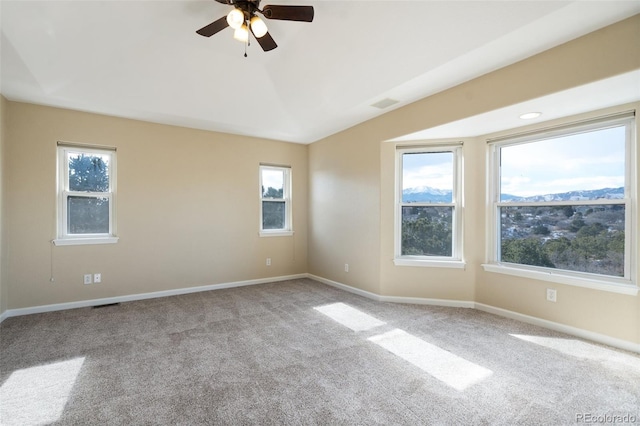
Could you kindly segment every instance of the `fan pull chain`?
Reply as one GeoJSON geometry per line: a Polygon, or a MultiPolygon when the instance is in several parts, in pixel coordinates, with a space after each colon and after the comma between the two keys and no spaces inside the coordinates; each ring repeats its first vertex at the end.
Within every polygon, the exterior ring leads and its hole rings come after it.
{"type": "MultiPolygon", "coordinates": [[[[248,34],[247,41],[245,44],[245,50],[244,57],[247,58],[247,48],[250,44],[250,37],[248,34]]],[[[247,19],[246,24],[249,29],[250,27],[250,23],[247,19]]]]}

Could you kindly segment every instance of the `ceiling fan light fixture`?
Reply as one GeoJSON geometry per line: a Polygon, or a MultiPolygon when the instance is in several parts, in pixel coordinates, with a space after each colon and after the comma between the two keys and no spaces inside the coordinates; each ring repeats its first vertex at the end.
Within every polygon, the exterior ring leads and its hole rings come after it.
{"type": "Polygon", "coordinates": [[[236,30],[241,27],[244,23],[244,14],[240,9],[234,8],[227,16],[227,21],[230,27],[236,30]]]}
{"type": "Polygon", "coordinates": [[[251,29],[256,38],[260,38],[264,36],[267,32],[268,30],[266,25],[263,20],[258,17],[259,16],[255,16],[251,18],[250,23],[251,29]]]}
{"type": "Polygon", "coordinates": [[[244,43],[247,43],[249,35],[248,34],[248,27],[244,24],[242,24],[239,28],[235,29],[234,33],[234,37],[235,39],[244,43]]]}

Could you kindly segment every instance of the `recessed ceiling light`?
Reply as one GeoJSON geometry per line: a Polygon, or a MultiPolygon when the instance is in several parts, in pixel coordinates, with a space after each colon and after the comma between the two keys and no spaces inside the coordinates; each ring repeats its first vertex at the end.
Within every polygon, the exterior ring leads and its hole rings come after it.
{"type": "Polygon", "coordinates": [[[519,116],[519,118],[525,120],[534,119],[539,117],[543,114],[540,112],[528,112],[530,113],[526,113],[519,116]]]}

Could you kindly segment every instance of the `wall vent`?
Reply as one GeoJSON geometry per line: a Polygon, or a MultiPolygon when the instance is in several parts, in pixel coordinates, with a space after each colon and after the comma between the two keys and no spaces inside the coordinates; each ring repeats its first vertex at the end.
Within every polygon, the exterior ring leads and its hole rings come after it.
{"type": "Polygon", "coordinates": [[[112,306],[119,306],[119,303],[115,302],[117,303],[111,303],[100,305],[96,305],[91,307],[94,309],[102,308],[112,306]]]}
{"type": "Polygon", "coordinates": [[[385,98],[371,105],[373,107],[381,109],[384,109],[399,102],[398,100],[393,99],[389,98],[385,98]]]}

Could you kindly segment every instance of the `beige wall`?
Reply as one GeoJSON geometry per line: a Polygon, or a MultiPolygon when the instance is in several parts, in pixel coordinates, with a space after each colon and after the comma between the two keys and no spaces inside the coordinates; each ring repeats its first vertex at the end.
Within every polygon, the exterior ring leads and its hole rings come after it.
{"type": "MultiPolygon", "coordinates": [[[[640,342],[640,295],[632,296],[529,279],[489,272],[485,272],[482,268],[478,268],[476,278],[476,301],[485,304],[575,327],[585,329],[629,341],[640,342]],[[557,303],[552,303],[546,301],[546,288],[557,289],[557,303]]],[[[544,123],[543,127],[586,120],[632,110],[640,111],[640,103],[633,103],[544,123]]],[[[541,125],[525,127],[506,132],[497,133],[478,138],[477,143],[486,145],[485,140],[517,132],[532,130],[541,125]]],[[[486,236],[482,235],[472,249],[484,252],[486,245],[486,236]]],[[[485,223],[487,210],[480,208],[477,212],[478,219],[485,223]]],[[[636,144],[635,157],[636,164],[640,166],[640,152],[636,144]]],[[[636,188],[640,188],[639,174],[634,175],[636,188]]],[[[484,180],[484,162],[481,172],[477,176],[478,180],[484,180]]],[[[636,134],[640,136],[640,120],[636,120],[636,134]]],[[[637,255],[632,261],[632,268],[638,268],[637,255]]],[[[638,211],[638,201],[636,200],[630,211],[638,211]]],[[[477,190],[485,197],[486,185],[477,190]]]]}
{"type": "Polygon", "coordinates": [[[640,36],[640,14],[631,18],[486,75],[393,111],[311,145],[309,153],[310,181],[310,273],[384,295],[474,301],[639,343],[640,297],[627,296],[575,287],[555,285],[564,300],[552,306],[544,300],[545,282],[486,273],[480,267],[485,258],[485,143],[481,137],[464,140],[465,171],[465,270],[393,266],[394,157],[395,145],[386,140],[631,71],[640,69],[640,50],[636,47],[640,36]],[[343,257],[356,253],[360,264],[372,270],[341,273],[343,257]]]}
{"type": "Polygon", "coordinates": [[[393,262],[394,254],[395,162],[396,144],[386,142],[381,144],[381,200],[382,204],[381,237],[381,291],[383,295],[440,299],[449,299],[459,301],[473,301],[475,289],[475,274],[482,257],[482,252],[476,249],[475,242],[482,238],[483,228],[478,226],[475,210],[483,205],[484,201],[478,191],[479,181],[478,177],[479,167],[483,154],[482,147],[473,140],[460,139],[463,143],[463,159],[471,159],[463,164],[464,223],[463,244],[464,250],[463,257],[466,262],[465,269],[395,266],[393,262]]]}
{"type": "Polygon", "coordinates": [[[310,223],[309,232],[310,236],[309,253],[313,253],[309,258],[309,273],[375,293],[380,293],[379,282],[379,234],[380,212],[379,179],[379,152],[370,148],[370,140],[363,135],[345,132],[328,141],[311,144],[309,150],[310,168],[310,223]],[[345,272],[345,264],[349,264],[349,272],[345,272]]]}
{"type": "Polygon", "coordinates": [[[4,201],[8,207],[6,218],[6,237],[9,249],[9,309],[85,300],[304,273],[307,269],[307,146],[161,125],[20,103],[10,102],[6,111],[8,126],[4,142],[7,161],[4,201]],[[58,140],[117,147],[117,231],[120,241],[116,244],[72,246],[52,246],[50,242],[56,234],[56,144],[58,140]],[[258,169],[261,162],[292,166],[294,207],[294,237],[259,237],[259,190],[258,169]],[[102,273],[102,284],[84,285],[82,279],[84,273],[102,273]],[[265,266],[266,257],[272,258],[272,267],[265,266]],[[49,282],[52,269],[56,282],[49,282]]]}
{"type": "Polygon", "coordinates": [[[5,162],[5,134],[6,124],[5,120],[6,112],[6,99],[0,95],[0,316],[7,310],[8,290],[8,282],[6,278],[7,268],[6,260],[7,256],[4,221],[5,222],[4,184],[5,162]]]}
{"type": "Polygon", "coordinates": [[[5,103],[0,114],[4,119],[4,213],[4,239],[8,261],[3,267],[1,302],[9,309],[309,272],[316,275],[381,295],[473,301],[640,343],[640,298],[557,284],[559,303],[552,305],[543,301],[545,282],[484,272],[481,265],[485,258],[485,143],[483,137],[464,139],[465,207],[465,270],[393,266],[394,145],[385,140],[631,71],[640,69],[640,15],[629,19],[389,113],[315,143],[304,146],[133,121],[11,102],[5,103]],[[61,140],[118,146],[118,245],[54,247],[49,242],[55,235],[55,142],[61,140]],[[257,182],[259,162],[293,165],[295,238],[258,238],[257,182]],[[103,284],[83,286],[82,274],[102,272],[103,284]],[[274,259],[270,268],[263,265],[266,257],[274,259]],[[49,281],[52,266],[56,282],[49,281]]]}

